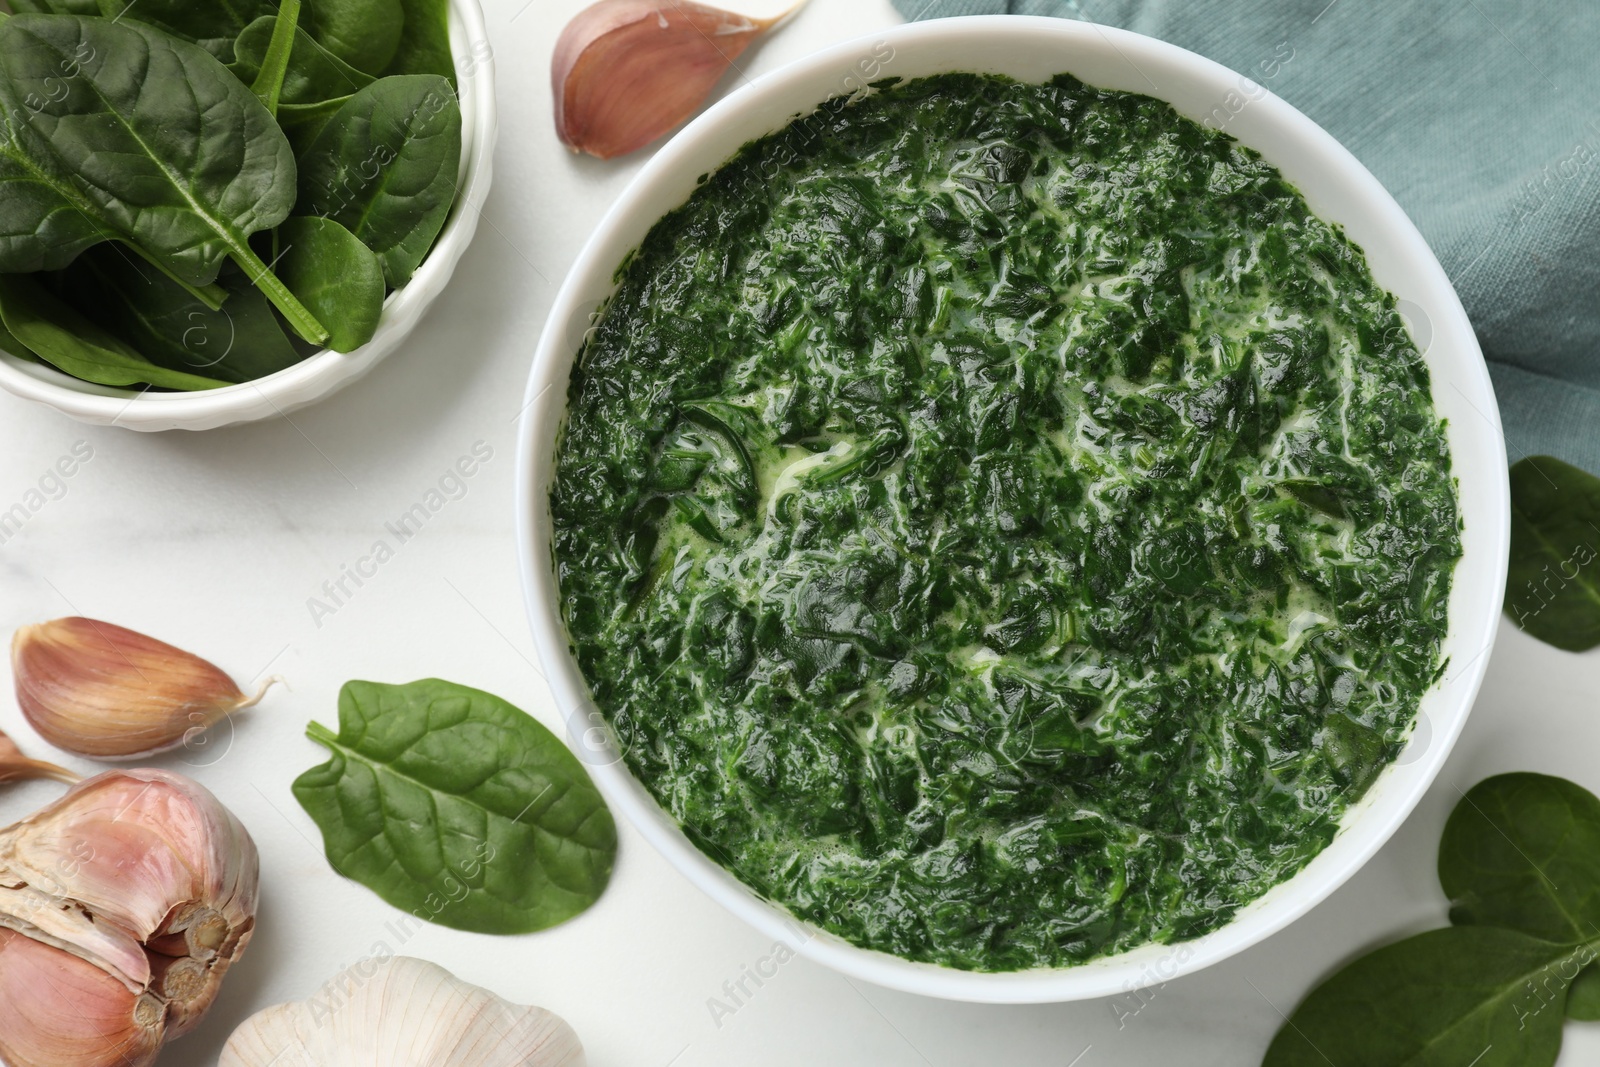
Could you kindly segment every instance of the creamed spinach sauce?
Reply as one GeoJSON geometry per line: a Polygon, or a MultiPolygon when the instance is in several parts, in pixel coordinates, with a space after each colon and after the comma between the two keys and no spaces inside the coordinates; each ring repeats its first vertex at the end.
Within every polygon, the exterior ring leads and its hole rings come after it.
{"type": "Polygon", "coordinates": [[[1341,815],[1401,747],[1423,692],[1436,678],[1459,527],[1448,453],[1421,358],[1358,250],[1255,153],[1145,97],[1092,89],[1066,76],[1041,86],[970,74],[888,85],[853,103],[836,102],[743,150],[657,225],[620,273],[620,287],[575,366],[552,500],[562,610],[581,666],[636,775],[707,854],[769,899],[859,945],[970,970],[1066,965],[1145,942],[1191,938],[1213,929],[1328,845],[1341,815]]]}

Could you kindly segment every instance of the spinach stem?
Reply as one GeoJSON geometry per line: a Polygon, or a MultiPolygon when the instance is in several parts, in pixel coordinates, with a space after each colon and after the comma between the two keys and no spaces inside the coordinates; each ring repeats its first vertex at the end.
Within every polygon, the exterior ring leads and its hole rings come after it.
{"type": "Polygon", "coordinates": [[[302,0],[282,0],[274,25],[273,31],[260,69],[250,89],[276,119],[281,93],[295,39],[302,0]]]}
{"type": "Polygon", "coordinates": [[[266,295],[296,333],[308,342],[317,345],[325,345],[329,338],[329,332],[254,252],[245,243],[231,249],[230,256],[246,273],[252,283],[266,295]]]}
{"type": "Polygon", "coordinates": [[[130,242],[122,242],[127,247],[211,310],[215,311],[220,309],[228,294],[224,288],[216,283],[200,286],[193,285],[177,275],[155,256],[136,243],[130,242]]]}
{"type": "Polygon", "coordinates": [[[338,745],[338,738],[331,730],[319,722],[312,721],[307,724],[306,733],[307,737],[319,743],[331,748],[338,745]]]}

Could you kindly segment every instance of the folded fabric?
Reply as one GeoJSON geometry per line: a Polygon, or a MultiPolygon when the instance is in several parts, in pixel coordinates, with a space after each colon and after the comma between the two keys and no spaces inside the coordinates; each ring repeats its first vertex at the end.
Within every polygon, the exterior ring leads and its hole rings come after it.
{"type": "Polygon", "coordinates": [[[1415,220],[1454,283],[1478,333],[1498,395],[1510,459],[1548,453],[1600,474],[1600,2],[1576,0],[1529,4],[1500,0],[1014,0],[894,0],[908,19],[995,13],[1053,15],[1118,26],[1178,44],[1238,71],[1289,101],[1333,134],[1374,172],[1415,220]]]}

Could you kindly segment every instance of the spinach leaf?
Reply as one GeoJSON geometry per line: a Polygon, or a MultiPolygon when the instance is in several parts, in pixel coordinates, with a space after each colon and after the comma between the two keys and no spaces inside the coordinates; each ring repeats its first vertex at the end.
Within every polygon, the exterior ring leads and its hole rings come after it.
{"type": "Polygon", "coordinates": [[[1330,487],[1317,482],[1300,479],[1289,479],[1279,483],[1280,488],[1293,497],[1309,507],[1335,518],[1343,519],[1347,517],[1347,513],[1337,493],[1330,487]]]}
{"type": "Polygon", "coordinates": [[[99,13],[107,18],[122,21],[127,15],[181,40],[199,45],[223,63],[231,58],[234,38],[255,19],[273,14],[278,5],[272,0],[120,0],[97,0],[99,13]]]}
{"type": "MultiPolygon", "coordinates": [[[[297,26],[280,96],[280,104],[312,105],[336,98],[345,98],[374,81],[373,77],[353,68],[325,49],[301,28],[297,26]]],[[[235,42],[235,61],[230,69],[242,81],[249,85],[257,79],[266,60],[275,30],[275,18],[266,16],[253,22],[243,30],[235,42]]]]}
{"type": "Polygon", "coordinates": [[[1566,1006],[1566,1013],[1569,1018],[1587,1021],[1600,1021],[1600,964],[1590,964],[1583,969],[1574,980],[1569,988],[1566,1006]]]}
{"type": "Polygon", "coordinates": [[[275,117],[288,67],[300,13],[300,0],[283,0],[278,13],[274,20],[272,33],[258,73],[251,83],[251,91],[275,117]]]}
{"type": "Polygon", "coordinates": [[[38,356],[4,327],[3,317],[0,317],[0,348],[16,357],[38,363],[38,356]]]}
{"type": "Polygon", "coordinates": [[[377,329],[385,292],[383,270],[375,254],[349,231],[329,218],[297,216],[285,221],[277,230],[281,251],[277,271],[293,293],[325,324],[330,333],[329,347],[340,352],[350,352],[369,341],[377,329]]]}
{"type": "MultiPolygon", "coordinates": [[[[7,152],[16,166],[0,175],[9,179],[24,171],[31,177],[19,204],[6,206],[7,232],[40,235],[67,209],[79,207],[80,220],[66,225],[73,254],[105,237],[118,236],[191,286],[210,285],[226,257],[243,267],[298,333],[318,344],[327,334],[249,248],[248,235],[281,222],[293,205],[295,166],[289,144],[270,114],[250,92],[206,51],[137,22],[59,15],[15,15],[0,24],[0,106],[7,118],[7,152]],[[54,203],[38,191],[56,191],[54,203]]],[[[22,256],[0,256],[0,271],[36,271],[26,240],[19,250],[0,244],[0,253],[20,251],[22,256]]]]}
{"type": "Polygon", "coordinates": [[[383,73],[387,75],[418,74],[435,74],[445,78],[455,87],[455,69],[450,47],[448,23],[448,0],[400,0],[404,15],[401,35],[394,57],[383,73]]]}
{"type": "Polygon", "coordinates": [[[351,97],[345,96],[310,104],[280,104],[278,115],[279,122],[298,156],[304,154],[332,117],[351,97]]]}
{"type": "Polygon", "coordinates": [[[100,14],[97,0],[10,0],[10,7],[15,13],[62,14],[74,14],[92,16],[100,14]]]}
{"type": "Polygon", "coordinates": [[[164,277],[121,254],[109,245],[88,251],[60,276],[57,292],[87,318],[111,330],[151,362],[167,368],[235,383],[258,380],[304,359],[285,334],[264,296],[237,270],[223,274],[228,299],[216,310],[210,309],[164,277]]]}
{"type": "Polygon", "coordinates": [[[162,367],[150,362],[113,334],[96,325],[48,291],[31,276],[0,274],[0,321],[11,335],[44,361],[80,379],[103,385],[125,387],[140,384],[182,390],[198,390],[218,387],[227,383],[205,376],[162,367]]]}
{"type": "Polygon", "coordinates": [[[405,10],[401,0],[322,0],[311,7],[309,32],[328,51],[352,67],[375,76],[383,74],[394,59],[404,32],[405,10]]]}
{"type": "Polygon", "coordinates": [[[1525,457],[1510,468],[1512,516],[1511,541],[1505,608],[1519,627],[1540,640],[1568,651],[1581,651],[1600,645],[1600,568],[1594,567],[1600,545],[1600,479],[1551,456],[1525,457]]]}
{"type": "Polygon", "coordinates": [[[329,121],[300,160],[298,214],[321,215],[342,223],[378,255],[388,285],[396,288],[406,283],[427,253],[444,222],[456,193],[461,146],[461,114],[452,88],[446,80],[431,74],[387,77],[358,91],[329,121]]]}
{"type": "Polygon", "coordinates": [[[1389,1065],[1435,1065],[1447,1067],[1547,1067],[1555,1062],[1560,1048],[1563,1011],[1560,1005],[1575,974],[1594,957],[1594,947],[1550,944],[1517,932],[1489,927],[1449,927],[1417,935],[1362,957],[1314,989],[1290,1016],[1269,1047],[1262,1067],[1385,1067],[1389,1065]]]}
{"type": "MultiPolygon", "coordinates": [[[[26,133],[26,112],[18,112],[4,96],[0,96],[0,272],[21,273],[62,268],[87,248],[116,236],[116,226],[109,220],[98,217],[96,208],[59,169],[36,159],[21,146],[26,133]]],[[[59,76],[72,76],[81,61],[75,58],[62,65],[59,76]]],[[[0,27],[0,41],[5,40],[5,29],[0,27]]],[[[14,15],[7,23],[19,21],[14,15]]]]}
{"type": "Polygon", "coordinates": [[[340,873],[374,890],[383,899],[424,919],[459,929],[506,934],[539,930],[570,919],[597,900],[612,872],[617,838],[611,814],[580,763],[556,737],[520,710],[488,693],[435,679],[398,686],[352,680],[340,691],[340,734],[312,722],[307,734],[333,752],[329,763],[302,774],[293,787],[296,797],[322,830],[328,859],[340,873]]]}
{"type": "MultiPolygon", "coordinates": [[[[115,224],[99,215],[99,210],[61,171],[40,163],[21,149],[15,115],[0,110],[0,273],[30,273],[63,268],[89,248],[119,238],[115,224]]],[[[212,309],[219,307],[223,294],[214,286],[187,283],[153,254],[121,234],[125,246],[212,309]]]]}
{"type": "Polygon", "coordinates": [[[1441,838],[1438,866],[1441,885],[1452,902],[1451,921],[1458,925],[1487,925],[1507,928],[1549,941],[1571,944],[1600,938],[1600,799],[1572,782],[1540,774],[1516,773],[1492,777],[1471,788],[1452,812],[1441,838]]]}
{"type": "Polygon", "coordinates": [[[1442,835],[1438,867],[1442,886],[1452,900],[1451,927],[1406,939],[1357,959],[1312,991],[1278,1032],[1264,1060],[1265,1067],[1318,1063],[1375,1067],[1393,1064],[1537,1065],[1554,1063],[1560,1048],[1562,1018],[1600,1019],[1600,799],[1573,783],[1544,775],[1516,772],[1486,779],[1466,793],[1453,811],[1442,835]]]}

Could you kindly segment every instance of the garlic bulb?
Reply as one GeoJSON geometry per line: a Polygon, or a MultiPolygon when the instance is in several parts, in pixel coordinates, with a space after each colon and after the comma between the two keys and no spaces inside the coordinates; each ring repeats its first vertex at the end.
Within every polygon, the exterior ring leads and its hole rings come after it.
{"type": "Polygon", "coordinates": [[[247,698],[229,676],[207,661],[168,644],[114,624],[78,617],[69,617],[18,629],[12,641],[12,660],[17,700],[29,723],[50,743],[73,754],[100,759],[132,759],[175,748],[231,712],[254,705],[272,683],[270,679],[254,697],[247,698]]]}
{"type": "Polygon", "coordinates": [[[259,875],[256,848],[243,827],[207,790],[184,777],[157,769],[106,773],[81,781],[51,805],[0,832],[0,1061],[13,1067],[142,1067],[154,1061],[163,1043],[192,1029],[213,1001],[227,970],[246,948],[254,927],[259,875]]]}
{"type": "Polygon", "coordinates": [[[631,152],[666,134],[696,111],[718,81],[756,38],[803,6],[770,19],[753,19],[688,0],[600,0],[569,21],[557,43],[551,67],[556,127],[561,140],[570,147],[606,159],[631,152]]]}
{"type": "Polygon", "coordinates": [[[578,1036],[562,1018],[541,1008],[515,1005],[479,987],[466,983],[435,964],[407,957],[373,957],[344,971],[309,1000],[270,1007],[245,1021],[229,1039],[217,1067],[553,1067],[584,1067],[585,1057],[578,1036]]]}

